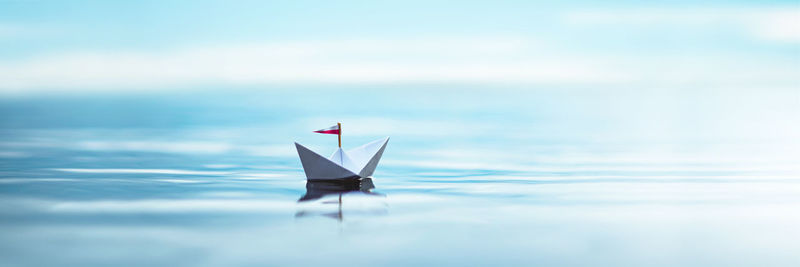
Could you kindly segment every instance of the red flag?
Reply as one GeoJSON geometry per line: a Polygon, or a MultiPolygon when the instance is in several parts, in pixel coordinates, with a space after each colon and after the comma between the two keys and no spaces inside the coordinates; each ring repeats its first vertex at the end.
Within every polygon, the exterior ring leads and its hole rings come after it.
{"type": "Polygon", "coordinates": [[[338,124],[328,128],[317,130],[313,132],[319,133],[326,134],[340,134],[340,129],[338,124]]]}

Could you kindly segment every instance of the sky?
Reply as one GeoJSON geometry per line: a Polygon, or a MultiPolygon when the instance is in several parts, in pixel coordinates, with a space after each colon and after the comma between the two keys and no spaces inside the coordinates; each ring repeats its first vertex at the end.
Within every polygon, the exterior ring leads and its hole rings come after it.
{"type": "Polygon", "coordinates": [[[333,87],[416,84],[567,88],[598,90],[614,88],[666,88],[672,90],[703,88],[723,88],[727,90],[798,90],[800,80],[800,2],[796,1],[584,1],[380,1],[94,1],[0,0],[0,97],[81,92],[95,93],[252,88],[267,90],[301,86],[333,87]]]}

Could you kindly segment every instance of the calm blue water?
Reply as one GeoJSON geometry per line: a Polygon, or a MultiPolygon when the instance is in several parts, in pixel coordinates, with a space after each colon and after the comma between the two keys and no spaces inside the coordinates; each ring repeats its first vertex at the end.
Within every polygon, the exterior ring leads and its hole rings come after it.
{"type": "Polygon", "coordinates": [[[366,265],[413,266],[417,265],[490,266],[800,266],[800,93],[795,91],[665,90],[623,89],[618,90],[502,88],[393,88],[324,89],[286,88],[267,93],[251,90],[105,95],[66,95],[6,97],[0,100],[0,266],[105,266],[366,265]],[[373,180],[347,185],[307,184],[293,145],[294,140],[325,154],[334,152],[337,137],[310,132],[342,121],[346,149],[389,135],[391,139],[373,180]]]}

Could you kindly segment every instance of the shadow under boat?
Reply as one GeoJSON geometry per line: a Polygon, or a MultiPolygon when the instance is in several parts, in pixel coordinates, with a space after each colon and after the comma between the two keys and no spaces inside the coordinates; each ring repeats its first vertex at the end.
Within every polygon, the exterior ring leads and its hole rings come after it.
{"type": "Polygon", "coordinates": [[[343,208],[349,204],[362,204],[347,208],[348,213],[371,214],[382,214],[386,213],[386,204],[381,201],[377,204],[374,202],[384,199],[385,195],[380,193],[374,192],[375,186],[371,178],[345,178],[347,179],[324,180],[307,180],[306,187],[306,192],[297,202],[303,204],[308,204],[306,208],[301,208],[295,215],[295,217],[303,217],[307,216],[320,215],[333,218],[342,221],[344,216],[343,208]],[[358,203],[350,203],[355,200],[342,201],[343,196],[348,196],[348,199],[358,199],[358,203]],[[336,204],[335,208],[330,204],[336,204]]]}

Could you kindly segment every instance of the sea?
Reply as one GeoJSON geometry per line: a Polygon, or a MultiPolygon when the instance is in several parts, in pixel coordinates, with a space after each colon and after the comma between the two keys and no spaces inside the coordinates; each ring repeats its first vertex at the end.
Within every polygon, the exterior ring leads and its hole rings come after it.
{"type": "Polygon", "coordinates": [[[341,86],[294,86],[261,88],[176,88],[112,92],[100,89],[0,96],[0,266],[800,266],[800,91],[793,89],[668,88],[621,88],[449,85],[341,86]],[[373,178],[328,182],[308,182],[294,146],[295,141],[327,157],[337,149],[337,137],[312,132],[341,122],[344,150],[386,137],[391,137],[373,178]]]}

